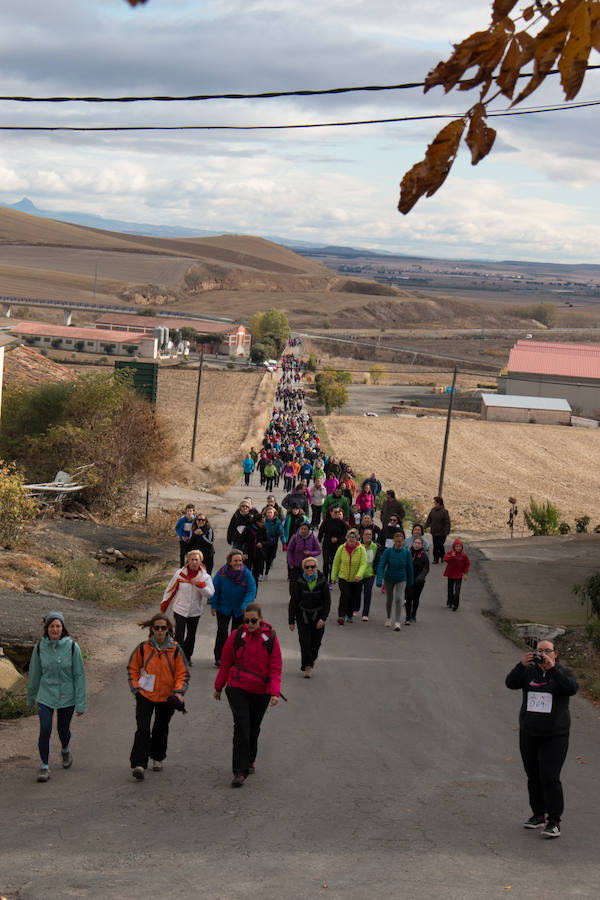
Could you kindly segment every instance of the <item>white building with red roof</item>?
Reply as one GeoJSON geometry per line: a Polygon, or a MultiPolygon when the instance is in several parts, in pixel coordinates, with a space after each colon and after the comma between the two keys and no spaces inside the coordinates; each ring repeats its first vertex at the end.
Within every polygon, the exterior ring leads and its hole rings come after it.
{"type": "Polygon", "coordinates": [[[506,375],[500,379],[499,387],[506,394],[533,397],[560,398],[567,400],[576,414],[587,416],[600,416],[600,344],[564,343],[544,341],[518,340],[510,352],[506,375]]]}
{"type": "Polygon", "coordinates": [[[221,334],[223,339],[219,347],[209,344],[204,345],[206,353],[212,351],[232,356],[249,356],[251,344],[251,332],[242,324],[238,323],[171,316],[141,316],[116,312],[104,314],[97,319],[95,324],[96,328],[117,331],[142,331],[153,334],[156,328],[165,327],[171,332],[185,328],[192,329],[200,334],[212,335],[221,334]]]}
{"type": "Polygon", "coordinates": [[[142,358],[156,359],[158,353],[158,339],[152,335],[141,331],[136,332],[116,331],[101,331],[95,328],[57,325],[42,322],[22,321],[11,326],[10,333],[25,343],[36,348],[68,350],[75,352],[81,352],[127,356],[137,355],[142,358]]]}

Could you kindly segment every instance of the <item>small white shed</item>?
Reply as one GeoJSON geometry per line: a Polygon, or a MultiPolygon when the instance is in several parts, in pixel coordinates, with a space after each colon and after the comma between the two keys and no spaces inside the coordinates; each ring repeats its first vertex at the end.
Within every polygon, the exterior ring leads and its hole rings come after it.
{"type": "Polygon", "coordinates": [[[545,424],[571,424],[571,407],[567,399],[513,395],[482,393],[481,398],[481,419],[492,421],[498,421],[545,424]]]}

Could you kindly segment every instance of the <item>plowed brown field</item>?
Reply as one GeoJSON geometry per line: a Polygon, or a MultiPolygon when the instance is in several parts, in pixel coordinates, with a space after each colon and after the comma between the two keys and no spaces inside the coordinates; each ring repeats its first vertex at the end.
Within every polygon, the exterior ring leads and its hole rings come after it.
{"type": "MultiPolygon", "coordinates": [[[[598,506],[598,462],[600,450],[600,431],[556,426],[455,420],[451,428],[443,494],[451,517],[453,531],[507,532],[508,496],[516,496],[521,510],[529,504],[530,494],[538,501],[549,499],[558,507],[561,517],[574,526],[574,516],[591,515],[591,528],[600,522],[598,506]]],[[[363,419],[332,416],[324,419],[329,441],[340,455],[351,464],[355,472],[368,473],[375,471],[385,487],[394,487],[396,495],[411,499],[424,515],[430,510],[433,495],[437,493],[446,421],[426,418],[363,419]]],[[[521,512],[518,519],[519,534],[524,523],[521,512]]]]}

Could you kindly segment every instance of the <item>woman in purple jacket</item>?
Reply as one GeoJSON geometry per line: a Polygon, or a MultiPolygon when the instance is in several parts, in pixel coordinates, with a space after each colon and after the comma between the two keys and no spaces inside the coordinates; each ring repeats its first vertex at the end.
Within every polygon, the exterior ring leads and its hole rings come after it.
{"type": "Polygon", "coordinates": [[[303,522],[297,531],[290,540],[287,546],[288,577],[291,585],[298,577],[302,575],[302,563],[305,558],[310,557],[317,557],[321,555],[322,549],[319,540],[313,532],[309,522],[303,522]]]}

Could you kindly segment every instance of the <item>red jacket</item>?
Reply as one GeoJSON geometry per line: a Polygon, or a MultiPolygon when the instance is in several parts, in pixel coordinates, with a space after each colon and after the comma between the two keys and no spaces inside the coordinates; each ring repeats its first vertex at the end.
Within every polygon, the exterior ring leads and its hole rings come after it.
{"type": "Polygon", "coordinates": [[[447,552],[444,556],[444,560],[447,564],[443,574],[444,576],[452,578],[461,578],[469,573],[470,561],[468,555],[462,551],[453,556],[457,544],[462,544],[462,540],[456,539],[452,544],[453,551],[447,552]]]}
{"type": "Polygon", "coordinates": [[[241,634],[241,644],[236,650],[234,646],[236,639],[237,630],[230,634],[222,650],[220,666],[215,682],[215,690],[221,692],[224,686],[237,687],[254,694],[268,694],[272,696],[279,696],[281,683],[282,659],[279,643],[276,634],[270,655],[265,645],[271,635],[272,627],[264,621],[262,626],[254,632],[250,632],[244,625],[241,634]]]}

